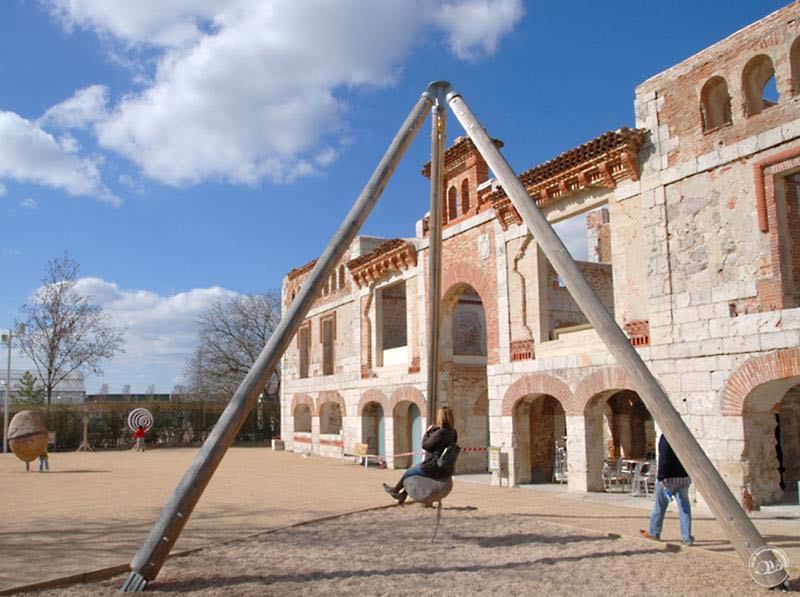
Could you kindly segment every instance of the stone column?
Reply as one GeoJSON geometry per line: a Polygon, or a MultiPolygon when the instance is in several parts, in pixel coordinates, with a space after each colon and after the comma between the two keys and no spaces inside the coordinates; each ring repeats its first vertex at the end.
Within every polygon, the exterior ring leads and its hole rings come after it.
{"type": "Polygon", "coordinates": [[[536,344],[550,340],[549,331],[548,276],[548,261],[538,244],[533,240],[527,250],[533,263],[530,268],[531,276],[528,291],[528,323],[536,344]]]}
{"type": "Polygon", "coordinates": [[[577,415],[566,415],[567,439],[568,491],[583,492],[588,491],[587,459],[586,432],[585,420],[583,416],[577,415]]]}

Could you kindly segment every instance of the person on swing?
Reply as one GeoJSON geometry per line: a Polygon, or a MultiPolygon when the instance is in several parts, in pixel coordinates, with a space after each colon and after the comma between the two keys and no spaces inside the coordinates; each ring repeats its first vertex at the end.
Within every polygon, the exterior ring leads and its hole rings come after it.
{"type": "Polygon", "coordinates": [[[394,487],[384,483],[383,486],[384,490],[397,500],[399,504],[403,504],[407,497],[404,487],[404,481],[411,476],[423,476],[436,479],[452,476],[453,472],[452,468],[444,469],[439,466],[437,461],[446,448],[457,443],[458,434],[454,426],[454,417],[452,409],[444,405],[438,411],[435,425],[429,426],[422,439],[422,447],[425,451],[425,457],[422,462],[407,469],[394,487]]]}

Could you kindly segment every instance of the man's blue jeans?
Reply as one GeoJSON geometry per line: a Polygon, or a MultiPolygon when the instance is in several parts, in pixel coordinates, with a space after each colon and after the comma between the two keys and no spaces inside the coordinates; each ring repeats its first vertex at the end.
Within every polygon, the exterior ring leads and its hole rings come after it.
{"type": "Polygon", "coordinates": [[[423,473],[421,462],[412,466],[405,471],[401,478],[400,483],[409,477],[414,476],[424,476],[424,471],[423,473]]]}
{"type": "MultiPolygon", "coordinates": [[[[655,489],[655,499],[650,520],[649,534],[656,539],[660,538],[663,522],[669,503],[665,488],[661,481],[657,481],[655,489]]],[[[683,541],[686,545],[691,545],[694,539],[691,534],[691,507],[688,492],[688,486],[682,486],[673,494],[679,511],[681,533],[683,541]]]]}

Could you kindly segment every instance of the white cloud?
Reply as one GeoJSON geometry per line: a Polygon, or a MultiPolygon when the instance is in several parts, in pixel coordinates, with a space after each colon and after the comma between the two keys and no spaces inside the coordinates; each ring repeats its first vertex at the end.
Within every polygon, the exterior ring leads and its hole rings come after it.
{"type": "Polygon", "coordinates": [[[34,210],[38,208],[38,202],[34,198],[28,197],[21,201],[20,206],[27,209],[34,210]]]}
{"type": "Polygon", "coordinates": [[[0,196],[4,196],[7,194],[7,190],[5,186],[1,183],[0,184],[0,196]]]}
{"type": "Polygon", "coordinates": [[[461,59],[472,60],[483,54],[491,55],[497,50],[501,37],[509,33],[525,14],[521,0],[466,0],[458,2],[447,2],[438,7],[434,14],[434,19],[448,35],[448,42],[453,53],[461,59]]]}
{"type": "Polygon", "coordinates": [[[145,43],[162,46],[180,46],[195,40],[203,34],[203,30],[216,11],[231,3],[226,0],[138,0],[134,1],[94,0],[48,0],[51,12],[68,30],[77,27],[96,30],[103,35],[110,35],[132,45],[145,43]]]}
{"type": "Polygon", "coordinates": [[[441,7],[425,0],[398,0],[382,2],[371,0],[310,1],[282,0],[139,0],[135,2],[110,2],[106,0],[48,0],[52,11],[66,27],[84,27],[136,49],[145,44],[156,52],[156,70],[141,92],[129,94],[95,126],[100,145],[133,160],[148,177],[173,185],[195,184],[209,179],[253,184],[264,178],[281,183],[312,174],[336,160],[338,149],[330,146],[330,137],[341,131],[346,104],[342,97],[352,87],[373,88],[391,85],[402,72],[402,63],[417,40],[444,32],[453,53],[470,59],[495,50],[500,38],[522,17],[521,0],[459,0],[441,7]],[[464,24],[462,19],[480,19],[479,23],[464,24]]]}
{"type": "Polygon", "coordinates": [[[63,190],[73,196],[91,196],[116,205],[121,202],[102,182],[96,160],[78,156],[75,152],[75,145],[68,136],[60,142],[36,124],[12,112],[0,111],[0,179],[5,177],[15,180],[39,184],[63,190]]]}
{"type": "Polygon", "coordinates": [[[106,87],[101,85],[93,85],[78,91],[70,98],[48,109],[37,124],[44,125],[50,124],[64,128],[82,128],[106,117],[106,107],[108,99],[108,91],[106,87]]]}
{"type": "Polygon", "coordinates": [[[169,382],[179,376],[187,359],[197,344],[197,333],[196,318],[210,307],[216,299],[238,296],[236,292],[219,287],[196,289],[165,296],[144,290],[121,290],[117,284],[95,277],[86,277],[78,280],[75,288],[79,294],[91,297],[92,302],[100,305],[116,325],[125,326],[125,353],[117,356],[106,367],[107,377],[114,380],[114,384],[134,383],[141,378],[142,389],[149,383],[155,383],[163,391],[170,391],[169,382]]]}

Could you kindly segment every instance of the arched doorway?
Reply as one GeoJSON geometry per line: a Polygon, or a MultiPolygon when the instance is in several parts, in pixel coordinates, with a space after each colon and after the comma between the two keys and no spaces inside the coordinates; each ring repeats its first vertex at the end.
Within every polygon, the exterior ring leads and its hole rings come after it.
{"type": "Polygon", "coordinates": [[[362,442],[368,444],[368,454],[382,456],[386,456],[385,445],[385,427],[383,407],[377,402],[368,402],[363,408],[361,413],[362,429],[362,442]]]}
{"type": "Polygon", "coordinates": [[[654,420],[637,393],[627,389],[610,389],[593,396],[586,408],[585,414],[587,461],[587,484],[589,490],[601,490],[603,485],[601,480],[603,461],[616,461],[620,459],[647,460],[655,458],[657,441],[654,420]]]}
{"type": "Polygon", "coordinates": [[[800,477],[800,376],[762,384],[752,390],[745,400],[743,417],[745,446],[743,456],[745,485],[758,506],[783,503],[797,503],[800,477]]]}
{"type": "Polygon", "coordinates": [[[553,482],[556,447],[566,448],[566,414],[561,404],[555,397],[548,395],[528,395],[519,399],[512,410],[514,458],[514,484],[539,483],[548,483],[553,482]]]}
{"type": "Polygon", "coordinates": [[[394,444],[395,454],[404,454],[394,458],[394,468],[405,468],[422,461],[421,449],[422,427],[422,416],[419,408],[415,403],[408,401],[401,401],[394,407],[394,444]]]}
{"type": "MultiPolygon", "coordinates": [[[[487,363],[487,335],[486,316],[481,298],[473,287],[464,283],[453,285],[444,295],[441,326],[441,349],[442,368],[448,375],[443,399],[453,410],[460,446],[470,448],[488,448],[489,438],[487,363]]],[[[455,473],[474,473],[487,471],[487,455],[485,451],[464,451],[459,458],[455,473]]]]}

